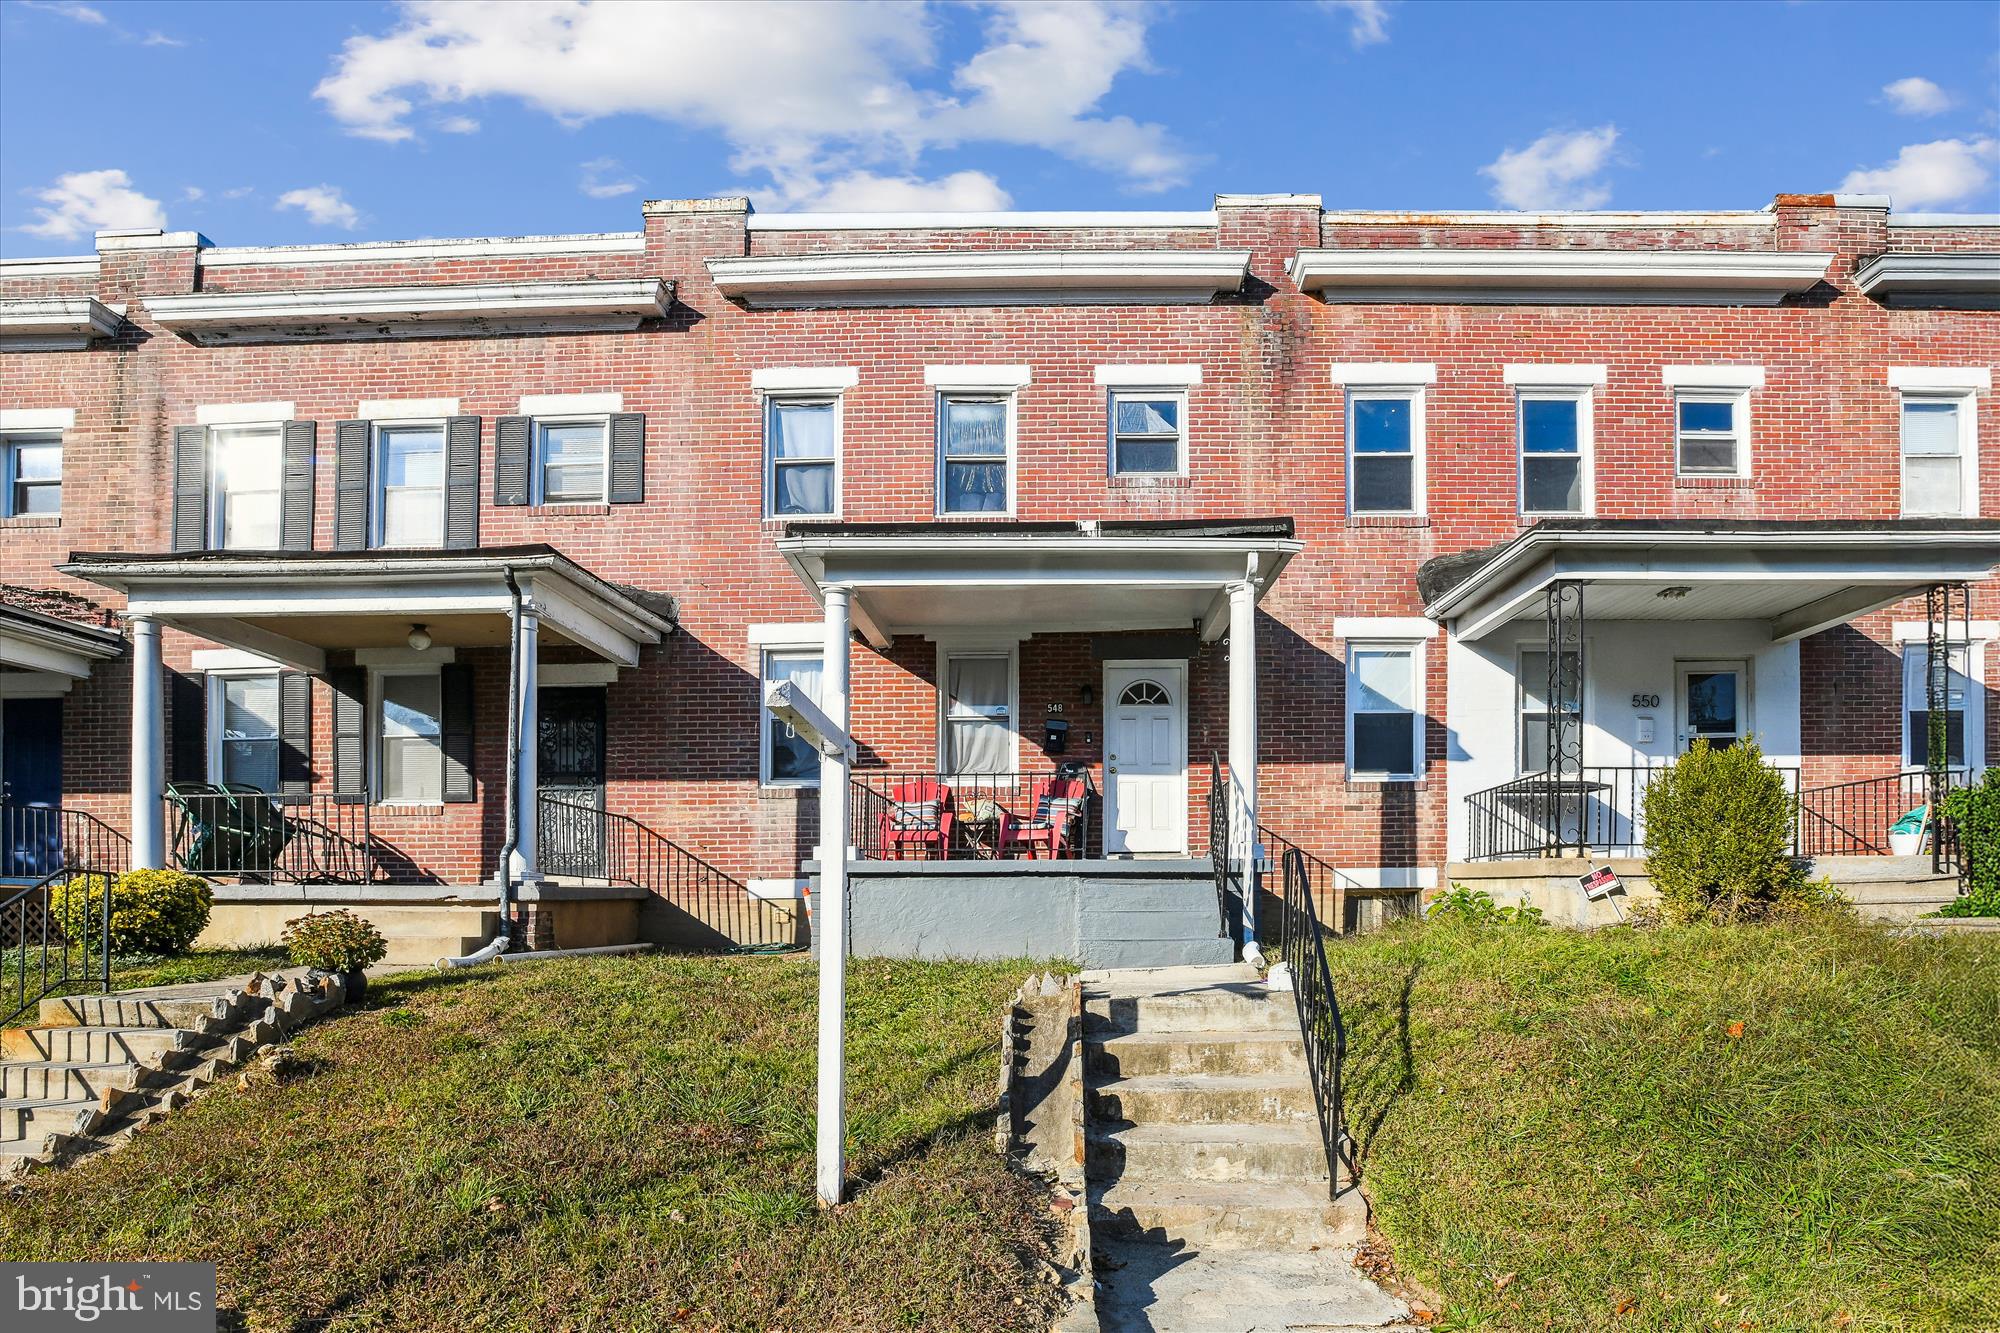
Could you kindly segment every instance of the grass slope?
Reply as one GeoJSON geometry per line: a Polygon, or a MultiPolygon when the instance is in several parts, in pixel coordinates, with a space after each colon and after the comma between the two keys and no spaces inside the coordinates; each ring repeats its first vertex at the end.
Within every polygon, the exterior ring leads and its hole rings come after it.
{"type": "Polygon", "coordinates": [[[990,1148],[1000,1011],[1027,966],[855,962],[849,986],[851,1169],[868,1182],[848,1208],[822,1215],[813,1193],[814,967],[801,960],[656,957],[563,960],[455,975],[413,974],[376,983],[367,1006],[312,1027],[296,1043],[319,1067],[302,1081],[222,1087],[110,1157],[40,1178],[0,1207],[0,1252],[12,1258],[216,1259],[224,1294],[254,1329],[1020,1329],[1045,1327],[1057,1297],[1032,1277],[1030,1257],[1050,1244],[1045,1194],[1009,1170],[990,1148]]]}
{"type": "Polygon", "coordinates": [[[1518,927],[1409,926],[1330,950],[1350,1033],[1349,1118],[1365,1153],[1364,1180],[1401,1269],[1447,1298],[1449,1327],[1584,1330],[2000,1329],[2000,940],[1895,937],[1879,929],[1836,923],[1762,928],[1576,932],[1518,927]]]}

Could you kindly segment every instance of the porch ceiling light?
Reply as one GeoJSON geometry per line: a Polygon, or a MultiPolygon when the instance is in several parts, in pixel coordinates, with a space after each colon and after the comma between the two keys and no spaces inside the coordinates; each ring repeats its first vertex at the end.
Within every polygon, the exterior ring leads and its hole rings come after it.
{"type": "Polygon", "coordinates": [[[1661,589],[1655,594],[1659,598],[1665,600],[1678,600],[1684,598],[1692,591],[1692,587],[1687,585],[1673,585],[1661,589]]]}
{"type": "Polygon", "coordinates": [[[425,625],[420,623],[414,623],[407,638],[410,648],[418,652],[427,651],[433,643],[425,625]]]}

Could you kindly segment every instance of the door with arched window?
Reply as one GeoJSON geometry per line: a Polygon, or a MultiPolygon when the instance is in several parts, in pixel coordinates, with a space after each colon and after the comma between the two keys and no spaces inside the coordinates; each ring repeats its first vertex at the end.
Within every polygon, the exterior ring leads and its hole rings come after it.
{"type": "Polygon", "coordinates": [[[1187,845],[1186,662],[1107,663],[1105,671],[1105,851],[1107,855],[1186,855],[1187,845]]]}

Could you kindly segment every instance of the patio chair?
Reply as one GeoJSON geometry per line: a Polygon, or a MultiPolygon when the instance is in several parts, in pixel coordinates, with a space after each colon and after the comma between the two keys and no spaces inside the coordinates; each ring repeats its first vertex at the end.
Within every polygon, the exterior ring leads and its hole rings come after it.
{"type": "Polygon", "coordinates": [[[1082,818],[1088,794],[1087,778],[1059,776],[1038,781],[1034,788],[1035,807],[1032,818],[1014,823],[1009,835],[1009,847],[1021,849],[1029,859],[1056,859],[1080,855],[1082,818]]]}
{"type": "Polygon", "coordinates": [[[880,816],[880,839],[887,859],[902,860],[906,849],[916,848],[921,859],[945,859],[950,843],[955,815],[952,788],[932,779],[898,783],[892,790],[889,809],[880,816]]]}

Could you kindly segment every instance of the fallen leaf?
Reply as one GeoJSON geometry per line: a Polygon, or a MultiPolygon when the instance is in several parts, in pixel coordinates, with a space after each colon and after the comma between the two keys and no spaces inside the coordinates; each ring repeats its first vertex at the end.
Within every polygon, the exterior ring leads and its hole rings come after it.
{"type": "Polygon", "coordinates": [[[1518,1276],[1517,1272],[1511,1271],[1493,1278],[1493,1285],[1496,1292],[1505,1290],[1518,1276]]]}
{"type": "Polygon", "coordinates": [[[1742,1020],[1738,1020],[1731,1023],[1727,1029],[1728,1036],[1733,1039],[1742,1037],[1746,1026],[1742,1020]]]}
{"type": "Polygon", "coordinates": [[[1831,1323],[1834,1328],[1846,1328],[1852,1325],[1853,1317],[1848,1311],[1840,1310],[1832,1318],[1831,1323]]]}
{"type": "Polygon", "coordinates": [[[1721,1290],[1716,1292],[1713,1298],[1715,1303],[1719,1306],[1726,1306],[1732,1303],[1733,1297],[1729,1291],[1725,1290],[1721,1290]]]}
{"type": "Polygon", "coordinates": [[[1635,1297],[1626,1296],[1619,1299],[1614,1306],[1614,1313],[1621,1316],[1628,1315],[1636,1311],[1639,1303],[1635,1297]]]}

